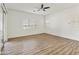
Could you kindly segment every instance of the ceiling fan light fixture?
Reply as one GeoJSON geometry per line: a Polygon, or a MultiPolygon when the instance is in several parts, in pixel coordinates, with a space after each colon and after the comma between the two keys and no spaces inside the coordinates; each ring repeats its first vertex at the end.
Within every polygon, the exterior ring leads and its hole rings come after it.
{"type": "Polygon", "coordinates": [[[44,3],[43,5],[42,3],[40,8],[36,8],[31,12],[35,13],[44,15],[48,14],[47,8],[48,9],[51,7],[47,6],[45,8],[44,3]]]}

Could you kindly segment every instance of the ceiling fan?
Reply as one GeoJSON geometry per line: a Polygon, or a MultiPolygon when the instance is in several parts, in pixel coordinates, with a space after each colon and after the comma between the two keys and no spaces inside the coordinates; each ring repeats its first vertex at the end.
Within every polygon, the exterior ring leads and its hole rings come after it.
{"type": "MultiPolygon", "coordinates": [[[[51,7],[45,7],[44,4],[41,4],[41,6],[38,10],[37,8],[37,11],[45,11],[51,7]]],[[[32,11],[35,12],[35,10],[32,11]]]]}
{"type": "Polygon", "coordinates": [[[42,10],[45,11],[51,7],[44,7],[44,4],[41,4],[41,7],[38,11],[42,10]]]}

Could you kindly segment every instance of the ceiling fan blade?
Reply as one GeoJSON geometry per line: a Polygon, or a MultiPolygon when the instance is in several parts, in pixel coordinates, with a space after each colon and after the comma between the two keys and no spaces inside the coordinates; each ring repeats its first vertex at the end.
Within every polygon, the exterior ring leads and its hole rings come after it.
{"type": "Polygon", "coordinates": [[[51,7],[49,7],[44,7],[44,9],[47,9],[51,7]]]}
{"type": "Polygon", "coordinates": [[[46,11],[44,8],[43,11],[46,11]]]}
{"type": "Polygon", "coordinates": [[[42,9],[44,5],[42,3],[41,8],[42,9]]]}

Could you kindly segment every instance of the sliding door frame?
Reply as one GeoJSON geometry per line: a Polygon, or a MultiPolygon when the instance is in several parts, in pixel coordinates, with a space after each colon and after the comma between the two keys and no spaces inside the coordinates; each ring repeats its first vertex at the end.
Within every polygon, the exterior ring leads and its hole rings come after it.
{"type": "Polygon", "coordinates": [[[1,54],[4,54],[2,52],[4,49],[5,42],[4,38],[5,32],[4,32],[6,28],[5,27],[5,18],[7,11],[4,3],[1,4],[2,12],[2,43],[1,54]]]}

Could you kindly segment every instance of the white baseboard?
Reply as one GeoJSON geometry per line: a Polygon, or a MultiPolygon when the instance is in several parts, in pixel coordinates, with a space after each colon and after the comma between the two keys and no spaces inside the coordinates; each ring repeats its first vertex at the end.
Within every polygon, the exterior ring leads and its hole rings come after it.
{"type": "Polygon", "coordinates": [[[79,41],[79,38],[72,37],[63,35],[61,35],[53,33],[47,32],[47,34],[49,34],[61,37],[73,40],[75,40],[79,41]]]}
{"type": "Polygon", "coordinates": [[[40,33],[34,33],[26,35],[17,36],[13,37],[8,37],[8,40],[10,38],[14,38],[26,36],[33,35],[42,34],[44,32],[40,33]]]}

